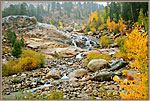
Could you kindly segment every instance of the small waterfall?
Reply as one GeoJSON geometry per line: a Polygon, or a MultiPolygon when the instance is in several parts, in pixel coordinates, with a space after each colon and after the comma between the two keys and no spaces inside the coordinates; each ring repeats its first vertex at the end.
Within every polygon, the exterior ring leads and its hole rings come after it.
{"type": "Polygon", "coordinates": [[[65,73],[64,76],[59,80],[68,80],[71,79],[67,76],[66,75],[65,73]]]}
{"type": "Polygon", "coordinates": [[[88,50],[92,49],[92,45],[88,39],[85,43],[85,45],[86,45],[88,50]]]}
{"type": "Polygon", "coordinates": [[[76,55],[76,58],[83,58],[82,55],[82,53],[78,53],[80,54],[76,55]]]}
{"type": "Polygon", "coordinates": [[[72,44],[76,47],[77,47],[76,43],[74,39],[72,39],[72,44]]]}

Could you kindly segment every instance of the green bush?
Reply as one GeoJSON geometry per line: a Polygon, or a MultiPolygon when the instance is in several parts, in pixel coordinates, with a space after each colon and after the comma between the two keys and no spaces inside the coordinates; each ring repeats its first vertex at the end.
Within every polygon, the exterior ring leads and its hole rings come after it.
{"type": "Polygon", "coordinates": [[[88,32],[90,31],[90,26],[88,24],[85,28],[87,33],[88,32]]]}
{"type": "Polygon", "coordinates": [[[103,46],[101,47],[109,47],[109,45],[113,43],[111,39],[107,36],[102,36],[100,40],[99,44],[103,46]]]}
{"type": "Polygon", "coordinates": [[[45,58],[41,53],[30,50],[23,50],[23,52],[19,58],[18,57],[18,62],[16,65],[16,61],[12,60],[8,61],[7,64],[2,64],[2,75],[5,76],[11,75],[19,72],[28,71],[42,67],[44,67],[45,62],[45,58]]]}
{"type": "Polygon", "coordinates": [[[13,81],[11,82],[16,83],[21,83],[23,81],[19,78],[13,78],[13,81]]]}
{"type": "Polygon", "coordinates": [[[102,29],[107,29],[107,24],[102,24],[99,26],[104,28],[102,29]]]}
{"type": "Polygon", "coordinates": [[[8,64],[2,64],[2,76],[7,76],[17,73],[21,71],[21,69],[16,67],[16,62],[14,60],[10,60],[6,63],[8,64]]]}
{"type": "Polygon", "coordinates": [[[44,67],[45,62],[45,58],[44,55],[39,52],[36,52],[30,49],[26,49],[28,50],[23,50],[22,54],[21,55],[22,58],[28,57],[33,58],[39,60],[40,60],[40,67],[44,67]]]}
{"type": "Polygon", "coordinates": [[[30,57],[20,57],[18,61],[17,67],[20,68],[21,68],[22,71],[28,71],[38,68],[40,68],[40,60],[30,57]]]}
{"type": "Polygon", "coordinates": [[[7,36],[8,40],[12,43],[12,47],[14,45],[17,37],[15,33],[16,32],[11,32],[9,29],[7,32],[7,36]]]}
{"type": "Polygon", "coordinates": [[[21,45],[19,41],[16,41],[13,47],[12,54],[14,56],[17,58],[19,58],[22,52],[21,47],[21,45]]]}
{"type": "Polygon", "coordinates": [[[96,59],[105,59],[107,61],[111,61],[111,56],[110,56],[107,54],[103,54],[101,55],[100,53],[96,52],[91,52],[87,55],[87,59],[86,66],[91,60],[96,59]]]}
{"type": "Polygon", "coordinates": [[[126,37],[125,36],[121,37],[122,36],[118,37],[117,37],[114,42],[118,44],[119,47],[124,44],[126,37]]]}
{"type": "Polygon", "coordinates": [[[22,34],[20,42],[21,46],[24,47],[25,46],[23,36],[23,34],[22,34]]]}

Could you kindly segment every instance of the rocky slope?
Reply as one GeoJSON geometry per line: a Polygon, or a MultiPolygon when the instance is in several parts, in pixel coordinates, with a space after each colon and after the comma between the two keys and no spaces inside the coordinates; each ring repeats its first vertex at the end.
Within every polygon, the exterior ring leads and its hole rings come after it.
{"type": "MultiPolygon", "coordinates": [[[[2,88],[2,93],[6,98],[15,96],[13,94],[19,94],[18,91],[20,88],[23,92],[25,89],[30,90],[33,92],[37,91],[39,95],[50,92],[48,90],[59,90],[63,92],[66,99],[91,99],[93,95],[95,99],[111,99],[112,94],[115,99],[119,99],[120,97],[119,93],[122,89],[119,88],[119,84],[111,79],[111,76],[116,76],[119,78],[125,79],[128,77],[123,77],[121,70],[128,69],[128,65],[122,60],[115,61],[115,59],[109,62],[105,60],[97,60],[91,61],[86,67],[85,63],[86,56],[90,51],[96,51],[100,54],[108,54],[112,57],[117,54],[118,48],[102,49],[101,50],[99,46],[99,40],[92,34],[86,35],[81,31],[77,30],[73,28],[65,28],[65,30],[58,30],[55,26],[47,24],[36,22],[36,19],[30,17],[22,16],[13,16],[4,18],[3,24],[3,28],[6,29],[10,28],[11,30],[18,28],[18,33],[20,30],[24,30],[24,36],[25,42],[28,46],[25,48],[30,48],[34,50],[39,51],[44,54],[45,54],[46,60],[45,68],[41,68],[36,70],[23,72],[24,73],[18,73],[14,75],[7,77],[3,77],[2,82],[3,87],[2,88]],[[32,30],[27,30],[27,29],[32,26],[32,30]],[[98,48],[100,49],[95,50],[92,47],[98,48]],[[62,57],[56,58],[59,54],[62,57]],[[102,93],[106,91],[107,94],[102,93]],[[17,24],[14,22],[17,21],[17,24]]],[[[3,60],[5,60],[5,58],[10,56],[4,56],[7,53],[3,53],[3,60]]],[[[101,36],[100,31],[97,35],[100,37],[101,36]]],[[[108,32],[106,34],[113,38],[108,32]]],[[[7,38],[3,37],[3,41],[7,38]]],[[[110,47],[114,47],[113,45],[110,47]]],[[[5,47],[7,46],[2,46],[5,47]]]]}

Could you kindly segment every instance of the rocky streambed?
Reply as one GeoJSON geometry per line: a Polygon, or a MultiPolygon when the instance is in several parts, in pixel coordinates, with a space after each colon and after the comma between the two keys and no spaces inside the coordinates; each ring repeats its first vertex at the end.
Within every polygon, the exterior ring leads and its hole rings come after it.
{"type": "MultiPolygon", "coordinates": [[[[45,68],[41,68],[34,70],[21,73],[17,73],[17,74],[2,78],[2,93],[6,99],[10,98],[14,98],[15,95],[19,96],[20,94],[19,90],[23,91],[27,90],[27,92],[31,91],[33,93],[37,92],[37,96],[44,94],[49,94],[50,90],[59,91],[63,92],[65,99],[121,99],[119,91],[123,91],[120,88],[118,83],[112,80],[112,76],[116,76],[121,79],[125,79],[127,78],[122,76],[122,70],[128,69],[128,64],[124,61],[120,59],[116,61],[114,57],[113,60],[109,62],[103,59],[92,60],[88,65],[85,65],[86,56],[91,50],[100,54],[107,54],[113,57],[118,52],[118,48],[102,49],[99,45],[99,39],[84,34],[83,31],[75,30],[71,28],[67,28],[63,31],[58,30],[55,26],[47,24],[37,23],[34,17],[31,22],[35,22],[33,30],[28,30],[24,35],[24,39],[27,46],[26,48],[30,48],[36,51],[40,51],[41,53],[45,54],[45,68]]],[[[16,19],[23,19],[22,16],[16,19]]],[[[111,45],[112,48],[115,45],[111,45]]],[[[29,18],[25,20],[30,20],[29,18]]],[[[16,27],[11,28],[17,28],[16,27]]]]}
{"type": "MultiPolygon", "coordinates": [[[[115,99],[119,99],[120,97],[119,93],[121,90],[118,83],[112,80],[105,80],[106,77],[98,76],[97,75],[102,72],[105,73],[105,72],[99,70],[99,71],[94,72],[90,71],[86,66],[85,68],[83,60],[85,58],[83,54],[82,57],[80,53],[74,56],[69,58],[54,59],[46,59],[46,64],[49,66],[46,68],[42,68],[31,71],[25,71],[27,72],[20,73],[7,77],[3,77],[2,83],[3,85],[3,90],[2,92],[5,98],[14,97],[14,95],[18,95],[19,94],[19,90],[20,88],[23,92],[26,88],[27,91],[36,92],[38,92],[38,95],[44,94],[49,92],[51,90],[59,90],[63,92],[66,99],[92,99],[92,95],[96,99],[112,99],[109,96],[102,92],[106,91],[109,95],[113,95],[115,99]],[[100,77],[104,78],[104,80],[99,80],[100,77]]],[[[116,73],[119,71],[115,71],[116,73]]]]}

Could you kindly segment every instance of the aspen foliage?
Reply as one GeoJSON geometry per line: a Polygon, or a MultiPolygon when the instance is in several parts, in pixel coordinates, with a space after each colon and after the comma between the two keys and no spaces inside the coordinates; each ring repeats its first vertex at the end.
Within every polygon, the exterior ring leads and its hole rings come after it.
{"type": "MultiPolygon", "coordinates": [[[[122,56],[126,57],[126,61],[134,60],[133,61],[135,62],[131,63],[130,67],[136,70],[138,72],[134,74],[137,79],[133,80],[129,80],[128,85],[126,81],[121,81],[121,86],[119,86],[128,92],[120,92],[120,96],[121,95],[123,99],[148,99],[148,46],[146,44],[148,41],[147,31],[143,34],[141,34],[139,29],[136,26],[135,29],[129,34],[127,34],[128,39],[125,40],[125,45],[124,43],[123,47],[125,51],[120,51],[118,57],[122,56]]],[[[116,80],[117,82],[121,80],[116,80]]]]}

